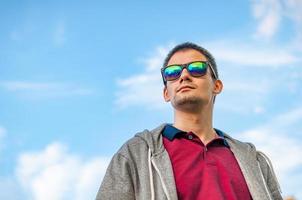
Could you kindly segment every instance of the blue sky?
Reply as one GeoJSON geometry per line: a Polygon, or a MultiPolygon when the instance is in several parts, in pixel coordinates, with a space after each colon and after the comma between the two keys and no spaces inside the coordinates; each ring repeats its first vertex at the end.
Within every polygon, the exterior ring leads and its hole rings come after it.
{"type": "Polygon", "coordinates": [[[293,195],[301,199],[302,159],[298,156],[302,149],[302,126],[300,122],[302,118],[302,67],[302,3],[298,0],[275,0],[233,1],[223,4],[219,1],[144,1],[111,2],[107,1],[0,1],[0,167],[0,199],[50,199],[54,200],[69,199],[93,199],[98,188],[110,158],[124,142],[137,132],[146,128],[151,129],[164,122],[173,122],[172,107],[163,101],[160,74],[161,63],[168,50],[178,43],[189,41],[195,42],[210,50],[216,58],[220,76],[224,84],[224,90],[216,100],[214,119],[214,126],[221,129],[239,139],[252,142],[271,157],[281,184],[284,196],[293,195]]]}

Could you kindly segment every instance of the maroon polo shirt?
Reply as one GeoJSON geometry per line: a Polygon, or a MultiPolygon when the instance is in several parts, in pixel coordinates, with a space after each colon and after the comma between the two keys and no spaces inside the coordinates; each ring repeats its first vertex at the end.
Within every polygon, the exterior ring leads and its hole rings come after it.
{"type": "Polygon", "coordinates": [[[163,131],[163,143],[170,157],[173,169],[176,186],[178,197],[181,200],[250,200],[252,199],[243,175],[237,162],[224,137],[223,133],[215,128],[218,137],[214,139],[205,146],[199,138],[194,133],[182,131],[170,125],[166,125],[163,131]]]}

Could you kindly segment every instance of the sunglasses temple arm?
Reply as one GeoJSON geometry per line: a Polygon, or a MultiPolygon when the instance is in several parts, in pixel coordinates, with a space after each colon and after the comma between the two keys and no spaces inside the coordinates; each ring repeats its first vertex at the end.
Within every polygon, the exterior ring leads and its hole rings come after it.
{"type": "Polygon", "coordinates": [[[164,77],[163,70],[164,69],[161,69],[162,80],[164,85],[166,86],[166,81],[164,77]]]}
{"type": "Polygon", "coordinates": [[[218,77],[212,66],[210,62],[208,62],[209,65],[213,74],[216,80],[217,78],[218,80],[218,77]]]}

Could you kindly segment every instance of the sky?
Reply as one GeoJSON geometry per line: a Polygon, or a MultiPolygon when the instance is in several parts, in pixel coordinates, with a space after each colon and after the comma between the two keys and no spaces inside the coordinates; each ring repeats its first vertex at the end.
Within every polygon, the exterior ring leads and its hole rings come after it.
{"type": "Polygon", "coordinates": [[[0,182],[0,199],[66,200],[70,199],[81,200],[94,199],[110,159],[120,146],[137,133],[145,129],[152,129],[165,122],[173,123],[173,110],[170,104],[164,102],[162,95],[163,86],[160,74],[160,70],[164,57],[173,46],[186,41],[194,42],[208,49],[216,59],[219,75],[224,84],[224,89],[216,99],[214,111],[214,127],[218,128],[238,139],[255,144],[258,150],[266,153],[271,159],[284,196],[294,195],[298,199],[302,199],[301,185],[302,169],[301,145],[302,139],[302,67],[302,0],[255,0],[247,1],[235,0],[222,3],[222,1],[158,1],[68,1],[0,0],[0,182]]]}

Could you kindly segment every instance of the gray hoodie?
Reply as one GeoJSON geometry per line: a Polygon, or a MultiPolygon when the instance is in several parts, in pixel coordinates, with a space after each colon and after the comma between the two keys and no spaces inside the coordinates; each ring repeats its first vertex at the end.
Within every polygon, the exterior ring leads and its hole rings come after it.
{"type": "MultiPolygon", "coordinates": [[[[162,131],[166,124],[162,125],[151,131],[146,130],[137,134],[123,145],[113,157],[109,165],[97,195],[96,200],[156,200],[178,200],[171,162],[168,154],[162,142],[162,131]]],[[[244,143],[234,139],[224,133],[224,136],[237,160],[244,176],[253,200],[282,200],[281,191],[275,175],[270,161],[264,154],[256,150],[252,144],[248,143],[244,143]]]]}

